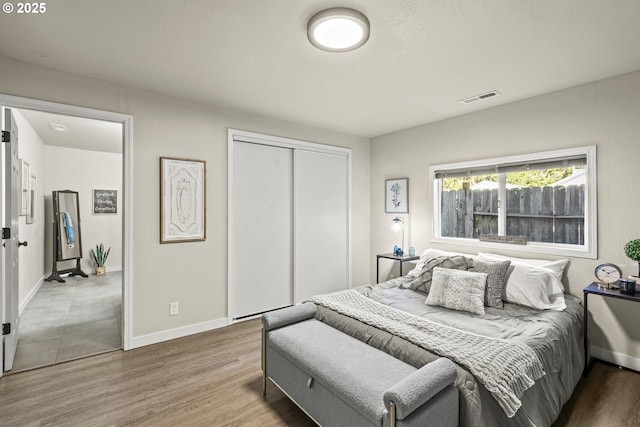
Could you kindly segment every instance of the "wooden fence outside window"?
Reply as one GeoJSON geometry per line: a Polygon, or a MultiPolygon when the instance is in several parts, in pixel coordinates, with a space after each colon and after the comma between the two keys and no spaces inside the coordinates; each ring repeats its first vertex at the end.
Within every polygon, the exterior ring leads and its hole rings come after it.
{"type": "MultiPolygon", "coordinates": [[[[530,241],[539,242],[584,245],[584,185],[569,186],[518,188],[507,189],[507,207],[506,236],[524,236],[530,241]]],[[[442,191],[441,233],[442,237],[472,238],[477,239],[482,234],[498,234],[498,189],[469,190],[442,191]]]]}

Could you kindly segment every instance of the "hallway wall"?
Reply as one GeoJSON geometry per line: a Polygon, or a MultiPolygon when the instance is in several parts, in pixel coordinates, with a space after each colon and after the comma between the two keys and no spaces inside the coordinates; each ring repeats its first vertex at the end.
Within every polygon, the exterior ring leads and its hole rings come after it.
{"type": "MultiPolygon", "coordinates": [[[[44,146],[46,161],[46,180],[44,184],[47,218],[45,269],[48,275],[52,267],[52,232],[51,228],[52,202],[52,191],[65,190],[77,191],[78,195],[81,224],[82,252],[81,268],[88,274],[94,274],[94,265],[90,260],[90,249],[101,243],[111,250],[106,265],[108,271],[120,271],[122,267],[122,155],[120,154],[53,146],[44,146]],[[93,214],[93,189],[117,190],[118,200],[118,209],[116,214],[93,214]]],[[[75,266],[75,260],[57,265],[59,269],[75,266]]]]}
{"type": "Polygon", "coordinates": [[[27,246],[21,246],[19,252],[19,307],[21,313],[30,299],[35,294],[45,275],[44,255],[45,241],[45,226],[43,188],[43,182],[45,174],[45,165],[44,144],[40,137],[18,111],[13,110],[19,132],[19,157],[29,163],[30,169],[30,174],[35,176],[37,180],[34,208],[35,223],[26,224],[26,216],[19,216],[19,240],[28,242],[27,246]]]}

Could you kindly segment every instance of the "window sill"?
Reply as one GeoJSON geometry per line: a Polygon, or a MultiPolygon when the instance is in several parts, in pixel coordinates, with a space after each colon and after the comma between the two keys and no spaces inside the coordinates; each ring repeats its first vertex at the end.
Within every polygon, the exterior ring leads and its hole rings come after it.
{"type": "Polygon", "coordinates": [[[446,244],[471,247],[479,251],[498,250],[512,252],[520,252],[524,254],[532,254],[553,255],[580,258],[597,259],[597,249],[590,250],[584,246],[556,244],[552,245],[546,245],[542,243],[530,242],[525,245],[490,242],[481,241],[477,239],[434,237],[429,240],[433,243],[446,244]]]}

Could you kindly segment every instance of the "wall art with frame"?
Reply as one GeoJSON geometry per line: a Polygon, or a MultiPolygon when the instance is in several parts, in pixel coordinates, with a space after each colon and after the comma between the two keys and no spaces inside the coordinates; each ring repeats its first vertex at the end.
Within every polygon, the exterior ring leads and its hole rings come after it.
{"type": "Polygon", "coordinates": [[[30,193],[29,189],[30,181],[30,167],[29,163],[21,159],[20,162],[20,207],[19,216],[25,216],[29,214],[30,193]]]}
{"type": "Polygon", "coordinates": [[[35,211],[36,205],[36,196],[37,180],[35,175],[31,175],[29,185],[29,195],[28,212],[26,216],[26,224],[33,224],[36,220],[36,215],[35,211]]]}
{"type": "Polygon", "coordinates": [[[117,214],[117,190],[109,189],[93,189],[93,214],[117,214]]]}
{"type": "Polygon", "coordinates": [[[172,243],[202,241],[206,240],[206,161],[176,158],[160,157],[160,243],[172,243]]]}
{"type": "Polygon", "coordinates": [[[402,178],[398,179],[389,179],[385,181],[385,213],[409,213],[408,198],[408,178],[402,178]]]}

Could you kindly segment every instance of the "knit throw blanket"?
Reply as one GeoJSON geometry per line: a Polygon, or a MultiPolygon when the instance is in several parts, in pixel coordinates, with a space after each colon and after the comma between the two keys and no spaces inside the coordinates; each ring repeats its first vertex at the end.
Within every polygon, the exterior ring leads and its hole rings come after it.
{"type": "Polygon", "coordinates": [[[353,290],[347,290],[328,294],[314,296],[309,301],[405,339],[439,356],[448,358],[462,366],[474,375],[494,397],[509,418],[513,417],[521,405],[520,397],[538,379],[545,375],[542,364],[533,350],[527,345],[517,341],[486,337],[434,322],[382,304],[368,298],[353,290]]]}

